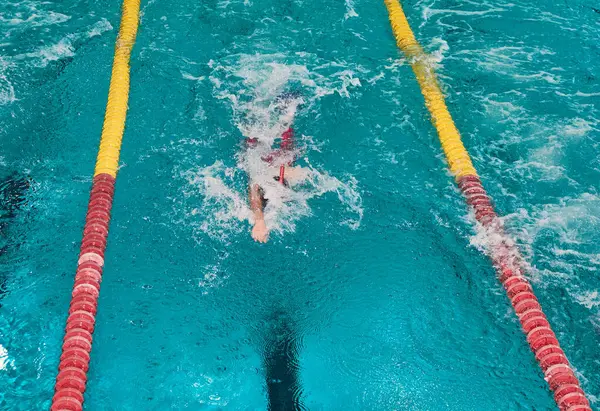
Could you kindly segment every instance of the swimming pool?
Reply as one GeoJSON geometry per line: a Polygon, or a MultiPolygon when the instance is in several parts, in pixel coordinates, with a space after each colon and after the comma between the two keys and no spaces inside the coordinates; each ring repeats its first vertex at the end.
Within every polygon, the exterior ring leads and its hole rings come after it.
{"type": "MultiPolygon", "coordinates": [[[[553,409],[554,403],[489,262],[477,248],[482,245],[445,165],[415,78],[393,42],[384,5],[363,2],[265,1],[146,2],[132,62],[130,105],[117,187],[86,400],[87,409],[266,409],[263,350],[280,312],[293,324],[297,336],[303,404],[310,410],[349,409],[553,409]],[[313,185],[305,190],[306,203],[277,219],[278,227],[267,247],[252,244],[245,220],[245,176],[237,161],[245,123],[265,124],[255,97],[268,101],[288,86],[301,89],[308,102],[297,115],[296,130],[305,151],[303,161],[319,173],[313,185]]],[[[446,2],[429,0],[403,3],[421,44],[435,57],[451,110],[485,184],[533,268],[530,274],[538,296],[590,399],[600,394],[597,357],[600,328],[597,265],[598,82],[592,70],[600,59],[595,41],[599,16],[591,3],[534,6],[526,2],[446,2]]],[[[8,5],[3,27],[0,89],[3,177],[29,181],[24,201],[3,227],[8,246],[2,254],[0,326],[0,406],[4,409],[47,409],[50,401],[103,114],[120,11],[118,2],[68,2],[61,3],[21,2],[8,5]]]]}

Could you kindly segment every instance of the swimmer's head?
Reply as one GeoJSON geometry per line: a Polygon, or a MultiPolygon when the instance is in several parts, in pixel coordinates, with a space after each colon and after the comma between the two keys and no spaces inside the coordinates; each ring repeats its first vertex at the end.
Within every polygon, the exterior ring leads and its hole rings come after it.
{"type": "MultiPolygon", "coordinates": [[[[282,185],[287,188],[289,188],[289,184],[287,179],[283,178],[283,182],[282,185]]],[[[280,176],[274,176],[273,179],[278,182],[281,182],[281,180],[280,176]]]]}

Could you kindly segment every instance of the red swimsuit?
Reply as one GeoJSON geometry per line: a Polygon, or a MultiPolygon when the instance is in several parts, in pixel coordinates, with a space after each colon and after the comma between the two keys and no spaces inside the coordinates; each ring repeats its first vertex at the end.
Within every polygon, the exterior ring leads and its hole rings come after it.
{"type": "MultiPolygon", "coordinates": [[[[294,132],[292,128],[290,127],[282,134],[281,138],[282,140],[279,149],[276,150],[265,156],[261,157],[263,161],[264,161],[270,164],[276,163],[278,158],[286,157],[293,149],[294,145],[293,138],[294,132]]],[[[288,160],[287,163],[281,163],[279,177],[278,181],[282,184],[286,184],[284,176],[286,166],[292,166],[294,160],[288,160]]],[[[254,137],[253,138],[249,138],[245,141],[251,146],[258,144],[258,139],[254,137]]]]}

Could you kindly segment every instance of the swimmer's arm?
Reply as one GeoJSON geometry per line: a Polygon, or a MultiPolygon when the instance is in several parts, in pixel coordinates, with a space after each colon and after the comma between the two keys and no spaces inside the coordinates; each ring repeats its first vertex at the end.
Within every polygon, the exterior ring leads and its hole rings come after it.
{"type": "Polygon", "coordinates": [[[249,190],[249,197],[250,207],[253,213],[255,220],[264,220],[263,207],[264,199],[261,187],[257,184],[251,184],[249,190]]]}
{"type": "Polygon", "coordinates": [[[254,219],[254,226],[252,230],[252,236],[255,241],[266,243],[268,239],[269,232],[264,219],[264,196],[261,187],[257,184],[251,184],[249,190],[249,200],[254,219]]]}

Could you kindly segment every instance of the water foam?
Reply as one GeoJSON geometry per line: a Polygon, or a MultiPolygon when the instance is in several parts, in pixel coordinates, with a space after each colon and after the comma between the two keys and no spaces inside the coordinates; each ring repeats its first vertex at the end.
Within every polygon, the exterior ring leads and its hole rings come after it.
{"type": "Polygon", "coordinates": [[[227,241],[231,234],[238,234],[243,230],[238,222],[250,219],[250,211],[247,205],[246,197],[239,189],[239,184],[236,184],[236,167],[226,167],[222,161],[218,161],[209,166],[190,170],[183,173],[183,177],[187,180],[189,186],[183,194],[187,197],[192,197],[198,206],[191,209],[192,225],[201,232],[215,239],[227,241]]]}
{"type": "Polygon", "coordinates": [[[238,235],[248,230],[248,226],[239,222],[253,222],[252,213],[248,205],[247,192],[247,175],[252,172],[252,178],[259,183],[265,192],[265,197],[269,200],[265,209],[265,220],[271,231],[281,234],[295,231],[297,222],[301,219],[311,215],[310,200],[328,193],[335,193],[340,202],[345,206],[348,214],[338,223],[354,229],[359,228],[363,216],[362,199],[357,189],[358,181],[352,176],[348,175],[344,181],[316,169],[309,163],[301,185],[291,190],[276,183],[272,184],[271,176],[252,169],[241,155],[237,166],[228,167],[220,160],[209,166],[185,171],[184,176],[189,184],[184,194],[196,204],[189,213],[192,220],[191,224],[194,229],[212,238],[228,243],[233,235],[238,235]]]}
{"type": "Polygon", "coordinates": [[[5,74],[9,67],[9,63],[0,56],[0,106],[12,103],[17,100],[16,99],[14,87],[5,74]]]}
{"type": "Polygon", "coordinates": [[[470,244],[494,260],[501,261],[514,272],[523,273],[524,271],[531,272],[533,268],[522,258],[516,243],[511,236],[507,235],[504,228],[504,218],[497,218],[488,226],[484,226],[475,220],[474,212],[468,215],[475,228],[475,233],[470,240],[470,244]]]}
{"type": "Polygon", "coordinates": [[[14,361],[9,359],[8,351],[0,344],[0,371],[6,370],[10,367],[14,367],[14,361]]]}
{"type": "Polygon", "coordinates": [[[106,19],[102,19],[94,24],[83,32],[70,34],[62,38],[56,43],[41,47],[34,51],[27,53],[15,56],[15,60],[19,60],[30,59],[33,65],[41,68],[45,67],[52,62],[66,58],[73,57],[78,44],[83,41],[100,35],[108,31],[112,30],[112,26],[106,19]]]}
{"type": "Polygon", "coordinates": [[[597,308],[595,307],[600,307],[600,294],[598,290],[591,291],[587,291],[583,292],[575,297],[578,303],[584,306],[588,309],[597,308]]]}
{"type": "Polygon", "coordinates": [[[196,227],[211,237],[227,241],[231,235],[247,230],[249,226],[239,223],[245,221],[252,222],[253,216],[248,206],[247,194],[249,181],[259,184],[264,191],[268,201],[264,211],[267,225],[271,231],[281,234],[294,231],[299,220],[312,214],[309,200],[333,192],[347,212],[338,223],[354,229],[358,228],[363,217],[362,201],[356,180],[350,173],[338,178],[312,165],[308,157],[311,150],[319,151],[321,145],[315,142],[315,137],[295,133],[296,149],[288,160],[295,158],[303,165],[297,180],[289,189],[272,179],[278,172],[278,164],[271,167],[262,159],[271,153],[281,135],[291,124],[298,111],[300,115],[313,109],[321,97],[335,93],[347,97],[352,87],[360,87],[360,82],[353,71],[335,64],[320,64],[312,72],[304,65],[290,63],[284,54],[270,55],[237,55],[220,62],[210,61],[213,71],[209,78],[216,98],[228,102],[236,125],[241,135],[247,138],[258,137],[261,144],[249,150],[240,142],[231,142],[242,147],[235,156],[235,165],[226,160],[217,161],[211,165],[183,172],[192,190],[186,190],[189,196],[195,189],[200,198],[200,205],[192,211],[192,215],[197,216],[196,227]],[[279,98],[285,91],[297,90],[297,97],[288,97],[284,105],[279,98]]]}
{"type": "Polygon", "coordinates": [[[7,30],[7,35],[10,35],[10,31],[16,29],[21,30],[33,27],[39,27],[60,24],[65,22],[71,19],[71,16],[49,10],[40,10],[34,2],[26,1],[21,1],[19,2],[10,4],[18,10],[27,9],[23,12],[19,10],[11,15],[10,14],[0,15],[0,24],[12,28],[7,30]],[[24,14],[28,17],[23,18],[24,14]]]}
{"type": "MultiPolygon", "coordinates": [[[[535,260],[535,266],[527,267],[528,275],[541,286],[555,284],[564,289],[575,302],[590,310],[596,311],[600,306],[599,292],[593,281],[593,276],[600,268],[600,256],[594,246],[597,242],[597,233],[600,226],[600,220],[597,216],[600,211],[600,196],[586,193],[578,197],[565,197],[555,204],[545,204],[535,207],[530,211],[522,209],[503,218],[514,234],[521,250],[528,256],[527,260],[535,260]]],[[[481,242],[480,238],[474,242],[481,242]]]]}
{"type": "Polygon", "coordinates": [[[357,17],[359,16],[354,7],[354,1],[352,0],[345,0],[346,12],[344,17],[346,21],[347,20],[351,18],[357,17]]]}

